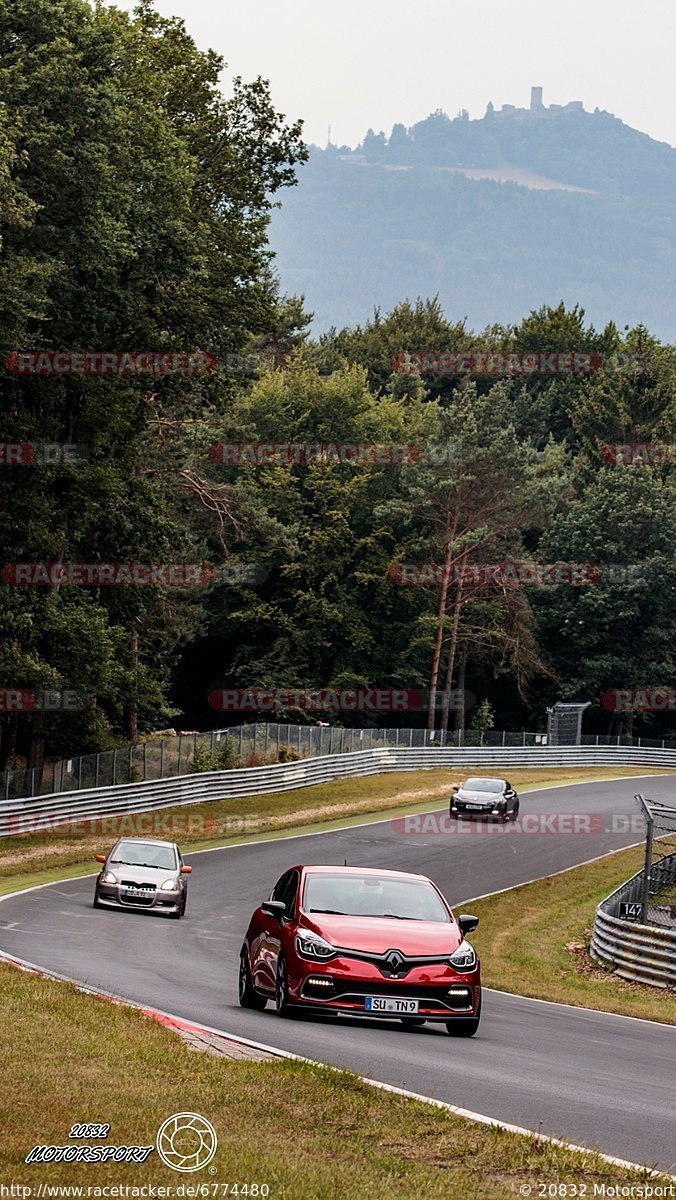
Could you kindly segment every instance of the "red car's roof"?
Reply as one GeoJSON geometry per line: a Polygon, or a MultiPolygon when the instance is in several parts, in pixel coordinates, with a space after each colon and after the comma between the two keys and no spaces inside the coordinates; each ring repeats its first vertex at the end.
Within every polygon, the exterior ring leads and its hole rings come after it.
{"type": "Polygon", "coordinates": [[[297,865],[294,869],[306,874],[313,873],[328,873],[342,875],[346,877],[372,875],[378,877],[392,877],[414,879],[430,882],[426,876],[415,873],[394,870],[343,866],[326,864],[328,865],[315,865],[309,866],[297,865]]]}

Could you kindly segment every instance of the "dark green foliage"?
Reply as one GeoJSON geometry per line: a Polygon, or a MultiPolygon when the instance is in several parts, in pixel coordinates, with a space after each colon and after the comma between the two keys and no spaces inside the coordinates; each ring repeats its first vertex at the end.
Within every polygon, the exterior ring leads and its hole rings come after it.
{"type": "MultiPolygon", "coordinates": [[[[673,254],[638,187],[601,205],[597,197],[527,193],[438,173],[439,156],[459,154],[476,123],[436,115],[412,130],[366,139],[367,170],[328,153],[311,161],[304,178],[322,208],[321,231],[303,219],[303,252],[342,271],[356,289],[368,269],[376,315],[348,329],[337,303],[324,335],[312,340],[302,296],[280,297],[267,238],[272,200],[305,157],[299,128],[274,111],[265,82],[236,83],[231,101],[219,93],[220,58],[197,50],[180,21],[165,20],[144,0],[134,17],[84,0],[19,0],[0,8],[0,355],[23,349],[203,351],[218,355],[221,366],[210,376],[37,377],[2,371],[2,442],[85,444],[87,464],[0,468],[3,563],[208,563],[216,574],[204,587],[0,586],[0,688],[75,688],[92,696],[92,706],[74,715],[0,717],[0,763],[101,749],[168,724],[205,728],[237,719],[210,707],[208,694],[220,688],[464,688],[483,700],[476,714],[458,712],[458,723],[542,728],[545,704],[560,695],[591,700],[598,729],[612,725],[599,700],[607,688],[673,685],[676,570],[675,468],[611,466],[606,449],[610,442],[676,442],[675,352],[650,333],[670,281],[673,254]],[[514,559],[634,565],[630,582],[570,588],[407,587],[392,581],[401,562],[497,562],[514,559]],[[400,375],[391,362],[401,350],[461,353],[572,350],[603,356],[604,368],[590,377],[476,378],[400,375]],[[597,256],[616,252],[628,220],[638,261],[655,263],[649,304],[637,289],[635,329],[588,324],[583,279],[607,287],[597,256]],[[221,442],[413,446],[419,461],[403,465],[309,461],[223,466],[210,448],[221,442]],[[493,320],[507,293],[524,320],[475,332],[463,315],[473,307],[467,280],[479,252],[490,267],[493,320]],[[533,297],[552,295],[557,256],[566,252],[580,264],[568,302],[533,308],[533,297]],[[418,301],[401,301],[390,270],[393,255],[414,265],[418,301]],[[434,217],[416,234],[421,189],[441,200],[434,217]],[[538,290],[514,283],[528,255],[542,269],[538,290]],[[381,170],[391,154],[408,157],[418,176],[381,170]],[[450,263],[454,294],[446,305],[437,295],[450,263]],[[529,231],[525,243],[511,237],[513,214],[529,231]],[[361,261],[358,273],[344,252],[348,242],[361,261]],[[403,208],[391,204],[394,175],[403,208]]],[[[637,138],[631,142],[660,196],[673,159],[637,138]]],[[[480,124],[484,158],[535,153],[534,142],[501,143],[489,120],[480,124]]],[[[626,134],[602,116],[609,139],[607,193],[626,188],[617,150],[626,134]]],[[[331,723],[425,723],[425,703],[412,713],[329,715],[331,723]]],[[[584,180],[592,127],[585,117],[578,145],[558,173],[570,181],[584,180]]],[[[674,719],[638,718],[639,731],[669,732],[674,719]]],[[[227,766],[220,753],[195,759],[195,770],[227,766]]],[[[289,720],[317,720],[301,703],[289,720]]]]}

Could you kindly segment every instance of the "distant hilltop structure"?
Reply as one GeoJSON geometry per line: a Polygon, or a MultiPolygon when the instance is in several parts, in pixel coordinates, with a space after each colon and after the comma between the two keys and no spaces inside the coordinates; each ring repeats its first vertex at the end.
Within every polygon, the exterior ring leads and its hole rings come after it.
{"type": "Polygon", "coordinates": [[[493,104],[489,101],[486,112],[486,116],[492,116],[497,118],[508,117],[536,117],[547,114],[556,114],[578,112],[584,111],[583,101],[579,100],[570,101],[564,105],[553,104],[548,106],[543,105],[543,87],[534,85],[531,89],[530,108],[522,108],[509,104],[503,104],[500,110],[495,110],[493,104]]]}

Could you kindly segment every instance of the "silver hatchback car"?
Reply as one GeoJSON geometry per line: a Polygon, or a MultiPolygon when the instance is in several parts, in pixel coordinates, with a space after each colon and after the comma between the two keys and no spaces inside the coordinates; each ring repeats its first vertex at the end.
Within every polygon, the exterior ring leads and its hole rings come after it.
{"type": "Polygon", "coordinates": [[[187,876],[193,868],[184,864],[178,846],[167,841],[132,838],[120,838],[107,856],[96,854],[96,861],[104,864],[96,881],[93,903],[94,908],[111,906],[115,907],[161,911],[178,920],[184,915],[187,901],[187,876]]]}

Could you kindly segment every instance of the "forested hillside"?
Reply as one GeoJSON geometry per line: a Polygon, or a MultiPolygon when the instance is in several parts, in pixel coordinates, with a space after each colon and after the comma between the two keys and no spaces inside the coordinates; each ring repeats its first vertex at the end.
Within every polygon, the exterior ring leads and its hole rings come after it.
{"type": "MultiPolygon", "coordinates": [[[[2,549],[0,676],[4,690],[76,689],[91,701],[72,714],[5,710],[0,718],[0,768],[14,760],[105,748],[166,725],[205,729],[242,718],[213,704],[213,693],[225,690],[412,689],[425,698],[414,711],[331,712],[331,723],[470,724],[476,713],[497,728],[542,728],[545,706],[558,697],[591,701],[589,727],[666,735],[676,729],[674,710],[645,707],[625,716],[603,702],[609,689],[669,689],[676,665],[676,351],[655,336],[650,303],[630,328],[594,324],[576,303],[562,304],[553,277],[541,307],[520,291],[521,320],[474,329],[462,322],[463,277],[451,310],[432,298],[410,303],[376,275],[382,312],[353,327],[312,336],[302,299],[279,294],[266,238],[272,198],[288,204],[305,156],[300,127],[276,113],[264,82],[239,83],[229,102],[218,93],[219,58],[199,52],[179,22],[164,20],[145,4],[134,18],[78,0],[20,0],[0,10],[1,341],[3,368],[3,447],[34,448],[0,466],[2,549]],[[587,564],[584,580],[485,579],[477,569],[502,564],[587,564]],[[405,585],[402,564],[432,564],[434,572],[405,585]],[[44,444],[83,448],[74,460],[45,457],[44,444]],[[585,369],[572,369],[558,354],[584,355],[585,369]],[[547,355],[543,373],[532,370],[532,354],[547,355]],[[157,355],[142,370],[133,355],[157,355]],[[155,570],[140,583],[138,563],[155,570]]],[[[580,224],[576,237],[593,253],[620,236],[606,213],[595,234],[580,224]]],[[[474,184],[456,177],[447,186],[459,213],[478,215],[474,184]]],[[[341,215],[362,269],[369,242],[348,206],[341,215]]],[[[329,179],[323,177],[327,244],[340,245],[329,179]]],[[[438,291],[438,267],[430,254],[418,290],[426,298],[438,291]]],[[[301,706],[282,711],[283,719],[315,721],[318,714],[301,706]]],[[[483,248],[490,271],[505,229],[483,248]]],[[[658,242],[658,220],[634,252],[658,242]]],[[[659,275],[649,289],[657,304],[667,277],[659,275]]],[[[542,200],[512,188],[516,205],[542,200]]],[[[396,240],[398,216],[382,234],[396,240]]]]}
{"type": "Polygon", "coordinates": [[[388,137],[369,131],[360,147],[313,148],[308,164],[299,172],[299,186],[273,218],[271,236],[285,290],[303,291],[315,316],[314,331],[367,320],[375,305],[388,309],[404,297],[437,294],[451,319],[466,317],[472,325],[517,321],[534,306],[563,298],[570,307],[580,302],[597,326],[613,319],[622,327],[644,321],[662,339],[674,340],[674,279],[676,275],[676,150],[630,128],[609,114],[579,111],[520,118],[495,114],[474,122],[437,113],[407,130],[396,124],[388,137]],[[508,178],[532,179],[533,186],[464,176],[465,170],[503,172],[508,178]]]}

